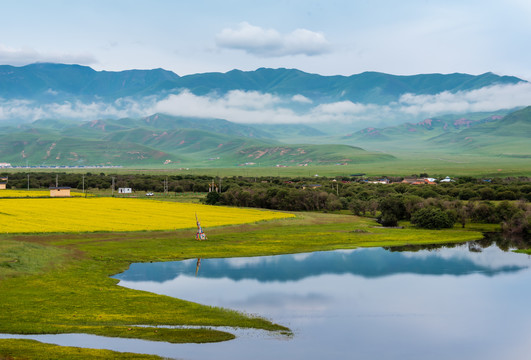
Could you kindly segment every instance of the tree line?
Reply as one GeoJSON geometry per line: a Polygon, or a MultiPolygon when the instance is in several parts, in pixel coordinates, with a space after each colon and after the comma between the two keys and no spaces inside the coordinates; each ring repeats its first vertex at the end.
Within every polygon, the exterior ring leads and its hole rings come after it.
{"type": "Polygon", "coordinates": [[[419,227],[432,229],[451,228],[456,222],[465,227],[468,222],[501,224],[503,231],[510,233],[527,234],[531,228],[531,185],[528,179],[507,179],[488,182],[474,179],[460,182],[434,185],[412,185],[403,183],[391,184],[374,184],[357,181],[353,182],[332,181],[323,179],[316,183],[294,182],[290,180],[258,181],[240,184],[230,183],[223,193],[209,193],[206,198],[206,204],[218,204],[245,207],[254,207],[292,211],[328,211],[349,210],[355,215],[376,217],[383,226],[397,226],[399,221],[407,220],[419,227]]]}
{"type": "MultiPolygon", "coordinates": [[[[208,193],[205,202],[211,204],[293,211],[330,211],[347,210],[356,215],[375,216],[383,226],[396,226],[400,220],[408,220],[420,227],[431,228],[452,227],[456,222],[466,226],[466,222],[499,223],[506,232],[528,233],[530,228],[531,178],[498,178],[486,180],[469,177],[460,177],[456,182],[433,185],[412,185],[404,183],[374,184],[356,177],[316,178],[245,177],[239,176],[221,178],[193,175],[155,175],[151,174],[61,173],[31,172],[29,176],[29,188],[46,188],[55,184],[80,189],[110,189],[114,180],[115,188],[129,187],[136,191],[163,192],[165,182],[169,192],[208,192],[214,180],[214,191],[208,193]]],[[[6,187],[21,189],[28,187],[28,173],[1,173],[10,178],[6,187]]],[[[402,180],[393,177],[392,181],[402,180]]]]}

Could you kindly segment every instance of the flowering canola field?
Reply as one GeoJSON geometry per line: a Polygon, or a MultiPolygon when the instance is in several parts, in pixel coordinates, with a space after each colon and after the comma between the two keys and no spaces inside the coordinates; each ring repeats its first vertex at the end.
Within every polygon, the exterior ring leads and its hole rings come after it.
{"type": "Polygon", "coordinates": [[[0,233],[78,232],[110,231],[170,230],[175,229],[192,228],[196,226],[195,216],[196,212],[202,225],[205,228],[216,226],[249,223],[265,220],[293,217],[295,215],[283,213],[253,209],[230,208],[188,203],[182,203],[135,199],[113,198],[50,198],[48,199],[0,199],[0,233]]]}
{"type": "MultiPolygon", "coordinates": [[[[15,190],[7,189],[5,190],[0,190],[0,198],[10,198],[39,197],[50,197],[50,190],[15,190]]],[[[79,192],[75,192],[71,191],[71,197],[82,197],[86,195],[79,192]]]]}

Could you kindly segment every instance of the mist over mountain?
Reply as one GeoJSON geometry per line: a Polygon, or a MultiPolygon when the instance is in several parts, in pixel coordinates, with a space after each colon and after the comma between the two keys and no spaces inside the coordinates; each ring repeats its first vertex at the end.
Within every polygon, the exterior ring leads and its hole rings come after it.
{"type": "Polygon", "coordinates": [[[157,113],[183,117],[224,119],[232,122],[252,124],[330,124],[318,130],[334,129],[342,133],[344,124],[358,130],[368,126],[386,126],[409,121],[418,121],[435,115],[499,110],[527,106],[531,93],[531,85],[522,79],[488,73],[479,75],[459,74],[431,74],[402,76],[373,72],[367,72],[350,76],[324,76],[306,73],[295,69],[271,69],[261,68],[254,71],[233,70],[226,73],[206,73],[182,76],[162,69],[144,70],[129,70],[117,72],[96,71],[87,66],[42,63],[19,67],[0,65],[0,121],[15,123],[26,122],[47,118],[76,120],[113,119],[132,117],[144,117],[157,113]]]}
{"type": "Polygon", "coordinates": [[[349,76],[323,76],[292,69],[259,69],[255,71],[232,70],[226,73],[209,73],[181,76],[166,70],[97,71],[85,66],[41,63],[18,67],[0,65],[0,160],[15,164],[52,165],[76,165],[99,164],[135,166],[141,164],[160,166],[172,164],[179,166],[235,166],[245,164],[295,166],[392,161],[398,152],[478,153],[494,156],[530,157],[528,142],[529,126],[529,108],[504,117],[515,110],[530,105],[531,84],[519,78],[486,73],[481,75],[455,74],[434,74],[401,76],[370,72],[349,76]]]}

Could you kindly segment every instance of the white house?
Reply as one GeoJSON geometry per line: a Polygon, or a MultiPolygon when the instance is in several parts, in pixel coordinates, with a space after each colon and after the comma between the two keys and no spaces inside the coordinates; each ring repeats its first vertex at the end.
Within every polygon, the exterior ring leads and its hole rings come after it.
{"type": "Polygon", "coordinates": [[[442,183],[444,183],[442,182],[447,183],[455,181],[453,180],[448,176],[447,176],[443,179],[439,181],[442,183]]]}

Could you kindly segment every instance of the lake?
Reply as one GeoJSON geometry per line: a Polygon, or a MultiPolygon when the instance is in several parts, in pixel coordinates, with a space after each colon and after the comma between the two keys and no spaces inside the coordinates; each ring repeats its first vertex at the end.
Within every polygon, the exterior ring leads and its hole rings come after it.
{"type": "Polygon", "coordinates": [[[236,333],[237,339],[228,342],[209,344],[173,344],[127,339],[106,338],[84,334],[27,336],[42,341],[65,345],[80,346],[146,353],[181,359],[329,359],[333,358],[364,359],[528,359],[529,355],[528,344],[531,340],[531,315],[528,310],[531,299],[531,261],[530,256],[504,251],[489,243],[471,243],[463,245],[453,245],[429,250],[416,248],[387,249],[375,248],[261,257],[221,259],[194,259],[176,262],[132,264],[129,270],[117,275],[121,286],[154,292],[213,306],[221,306],[261,316],[293,329],[293,337],[265,332],[227,329],[236,333]]]}
{"type": "Polygon", "coordinates": [[[214,357],[218,359],[328,359],[334,357],[356,359],[502,359],[529,359],[527,345],[531,338],[531,315],[528,309],[531,299],[531,259],[526,255],[503,251],[494,245],[483,248],[475,243],[431,250],[407,251],[394,251],[378,248],[247,258],[189,260],[177,262],[132,264],[129,270],[116,276],[122,286],[154,292],[209,305],[226,307],[265,317],[293,329],[293,337],[245,335],[227,343],[196,345],[178,345],[175,353],[165,355],[188,359],[205,359],[214,357]]]}

